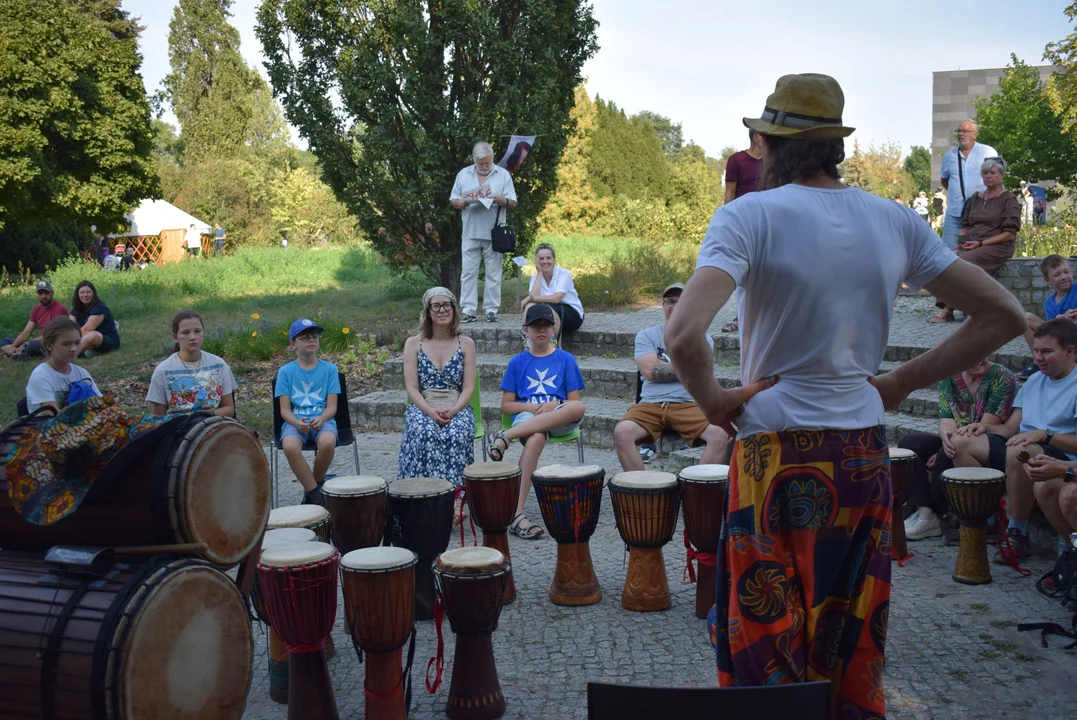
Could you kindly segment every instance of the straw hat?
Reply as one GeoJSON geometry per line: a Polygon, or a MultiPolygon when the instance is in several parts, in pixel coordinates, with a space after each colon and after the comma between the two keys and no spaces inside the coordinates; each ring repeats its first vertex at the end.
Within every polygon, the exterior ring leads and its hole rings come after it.
{"type": "Polygon", "coordinates": [[[828,139],[843,138],[854,132],[854,128],[843,126],[841,117],[844,105],[844,95],[839,84],[831,77],[823,74],[808,73],[785,75],[777,81],[774,92],[768,97],[765,108],[760,118],[743,118],[744,125],[750,129],[765,135],[803,139],[828,139]]]}

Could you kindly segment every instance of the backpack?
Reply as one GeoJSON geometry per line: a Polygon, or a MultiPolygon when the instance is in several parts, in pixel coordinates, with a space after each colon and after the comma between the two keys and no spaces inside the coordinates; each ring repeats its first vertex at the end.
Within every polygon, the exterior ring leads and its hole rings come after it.
{"type": "MultiPolygon", "coordinates": [[[[1059,600],[1064,607],[1070,607],[1071,603],[1077,604],[1077,549],[1069,547],[1059,557],[1054,568],[1037,581],[1036,586],[1041,593],[1050,598],[1059,600]]],[[[1041,630],[1041,646],[1048,647],[1046,635],[1057,635],[1074,640],[1064,649],[1077,649],[1077,612],[1075,612],[1069,630],[1055,623],[1022,623],[1017,626],[1019,631],[1041,630]]]]}

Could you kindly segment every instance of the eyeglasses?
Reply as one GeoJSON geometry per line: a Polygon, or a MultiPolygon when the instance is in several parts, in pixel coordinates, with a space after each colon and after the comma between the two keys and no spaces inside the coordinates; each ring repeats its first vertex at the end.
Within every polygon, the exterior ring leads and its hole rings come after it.
{"type": "Polygon", "coordinates": [[[448,311],[452,310],[453,306],[452,302],[443,302],[441,303],[431,303],[429,307],[431,311],[436,312],[448,311]]]}
{"type": "Polygon", "coordinates": [[[669,307],[673,307],[677,305],[679,301],[679,298],[664,298],[662,302],[664,306],[669,307]]]}
{"type": "Polygon", "coordinates": [[[975,128],[971,129],[963,129],[959,128],[955,130],[955,134],[965,134],[977,132],[979,131],[975,128]]]}

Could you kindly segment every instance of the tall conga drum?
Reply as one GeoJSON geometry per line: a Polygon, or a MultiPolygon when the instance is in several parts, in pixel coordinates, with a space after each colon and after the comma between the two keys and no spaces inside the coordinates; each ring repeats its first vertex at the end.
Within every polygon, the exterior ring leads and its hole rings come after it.
{"type": "Polygon", "coordinates": [[[889,447],[891,484],[893,498],[892,519],[892,557],[901,563],[909,556],[902,509],[907,502],[913,490],[915,464],[918,458],[913,450],[897,447],[889,447]]]}
{"type": "Polygon", "coordinates": [[[957,582],[965,584],[986,584],[992,581],[987,554],[986,528],[989,518],[995,513],[1006,490],[1005,474],[991,468],[969,467],[955,467],[942,472],[942,480],[952,511],[959,520],[959,549],[952,578],[957,582]]]}
{"type": "Polygon", "coordinates": [[[65,561],[35,553],[0,552],[0,714],[0,718],[92,718],[100,720],[173,719],[182,720],[238,720],[243,716],[253,669],[253,634],[242,595],[227,575],[204,561],[192,559],[148,560],[91,556],[101,551],[94,549],[83,565],[69,554],[65,561]]]}
{"type": "Polygon", "coordinates": [[[288,719],[315,718],[339,719],[325,654],[325,640],[335,624],[336,613],[339,553],[333,546],[319,542],[272,547],[262,553],[257,569],[265,610],[272,626],[287,646],[289,671],[288,719]]]}
{"type": "MultiPolygon", "coordinates": [[[[472,521],[483,531],[483,545],[500,551],[511,566],[511,559],[507,535],[507,529],[514,519],[521,485],[521,469],[516,465],[505,462],[483,462],[469,465],[461,472],[472,521]]],[[[511,604],[516,598],[516,591],[511,569],[507,575],[503,604],[511,604]]]]}
{"type": "Polygon", "coordinates": [[[730,466],[717,464],[701,464],[683,468],[678,475],[682,498],[686,542],[690,543],[688,561],[689,565],[694,558],[698,564],[695,611],[697,617],[705,619],[715,602],[717,550],[723,521],[730,466]]]}
{"type": "Polygon", "coordinates": [[[502,716],[507,708],[498,677],[492,643],[492,632],[496,630],[510,565],[499,551],[486,547],[465,547],[444,552],[436,560],[433,571],[451,628],[456,636],[453,668],[446,714],[451,720],[491,720],[502,716]]]}
{"type": "MultiPolygon", "coordinates": [[[[267,526],[267,533],[277,529],[294,528],[303,528],[313,531],[321,542],[331,543],[331,534],[330,513],[325,508],[318,505],[296,505],[275,508],[270,511],[267,526]]],[[[331,659],[335,656],[335,646],[331,634],[326,639],[326,658],[331,659]]]]}
{"type": "Polygon", "coordinates": [[[604,469],[596,465],[552,465],[537,469],[531,474],[537,500],[548,531],[557,543],[557,558],[555,572],[548,594],[550,601],[559,605],[580,606],[598,603],[602,597],[602,591],[594,571],[589,546],[589,540],[597,526],[605,474],[604,469]]]}
{"type": "Polygon", "coordinates": [[[433,620],[436,595],[431,568],[434,559],[447,548],[452,531],[454,486],[447,481],[437,478],[403,478],[389,484],[386,539],[392,546],[407,548],[418,555],[415,583],[415,618],[419,620],[433,620]]]}
{"type": "Polygon", "coordinates": [[[365,699],[365,719],[370,720],[406,720],[405,683],[407,679],[401,668],[402,648],[414,634],[414,605],[416,554],[407,549],[395,547],[370,547],[350,552],[341,559],[340,563],[345,612],[354,644],[366,654],[365,699]]]}
{"type": "Polygon", "coordinates": [[[329,479],[322,486],[325,508],[330,513],[333,543],[345,555],[354,550],[380,545],[383,539],[386,518],[387,484],[382,478],[374,476],[346,476],[329,479]]]}
{"type": "Polygon", "coordinates": [[[642,612],[663,610],[670,607],[671,601],[662,547],[671,540],[676,528],[680,507],[680,492],[676,476],[670,473],[653,471],[628,471],[615,476],[608,482],[617,528],[622,539],[629,548],[629,562],[622,594],[622,605],[625,609],[642,612]]]}

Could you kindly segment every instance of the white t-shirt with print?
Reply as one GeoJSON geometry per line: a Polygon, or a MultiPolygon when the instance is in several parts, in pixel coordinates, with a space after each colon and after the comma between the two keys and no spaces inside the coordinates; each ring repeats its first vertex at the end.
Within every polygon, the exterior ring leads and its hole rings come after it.
{"type": "Polygon", "coordinates": [[[153,373],[146,400],[167,406],[167,414],[179,414],[190,413],[196,410],[213,410],[220,406],[221,398],[234,392],[236,385],[232,371],[223,359],[203,350],[197,363],[185,363],[176,352],[157,366],[153,373]]]}
{"type": "Polygon", "coordinates": [[[67,403],[67,398],[72,384],[84,380],[89,380],[94,391],[100,396],[101,393],[89,373],[83,368],[72,363],[67,374],[60,374],[46,362],[37,366],[31,374],[26,387],[26,394],[28,411],[33,412],[45,403],[54,402],[58,408],[63,408],[67,403]]]}
{"type": "Polygon", "coordinates": [[[741,337],[741,379],[745,384],[776,375],[780,381],[748,402],[738,423],[741,434],[800,429],[855,429],[883,424],[885,416],[881,398],[868,379],[877,373],[886,349],[894,300],[902,283],[918,288],[931,281],[957,259],[913,210],[854,188],[829,190],[792,184],[745,196],[719,209],[713,217],[698,256],[697,267],[715,267],[727,272],[744,292],[736,293],[741,337]]]}
{"type": "Polygon", "coordinates": [[[578,294],[575,288],[570,272],[564,268],[554,265],[551,282],[547,283],[544,275],[540,270],[536,275],[531,284],[530,292],[535,295],[546,296],[551,296],[558,292],[564,292],[565,294],[561,302],[573,308],[579,315],[582,320],[584,316],[584,310],[578,294]]]}

